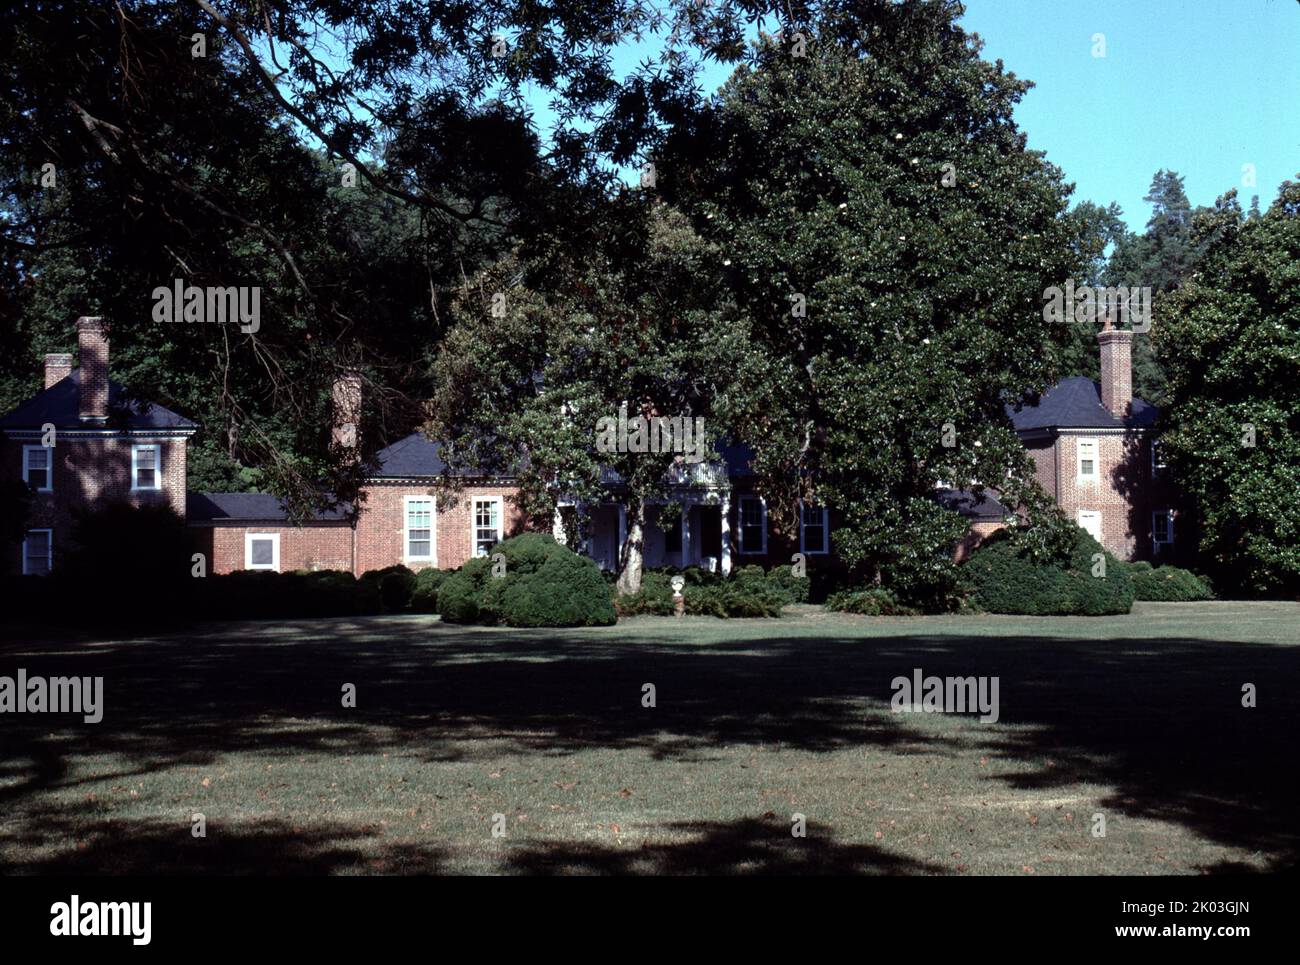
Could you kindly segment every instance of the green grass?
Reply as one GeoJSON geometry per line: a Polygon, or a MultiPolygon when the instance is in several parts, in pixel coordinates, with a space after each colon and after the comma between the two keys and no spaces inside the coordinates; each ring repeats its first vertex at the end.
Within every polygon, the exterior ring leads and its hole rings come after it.
{"type": "Polygon", "coordinates": [[[863,618],[796,606],[781,621],[637,618],[601,630],[539,631],[451,627],[426,616],[207,625],[193,633],[125,640],[26,638],[0,643],[0,673],[103,675],[106,710],[101,725],[47,715],[5,715],[0,766],[0,871],[11,873],[304,873],[811,872],[985,874],[1172,874],[1293,867],[1300,852],[1300,799],[1295,772],[1300,674],[1300,604],[1138,604],[1128,617],[1054,619],[1003,617],[863,618]],[[890,713],[890,680],[917,667],[934,675],[998,675],[1002,719],[986,725],[973,716],[890,713]],[[358,708],[341,708],[340,687],[357,684],[358,708]],[[1258,708],[1240,707],[1245,682],[1258,686],[1258,708]],[[795,812],[807,816],[807,838],[789,834],[795,812]],[[206,815],[207,837],[189,833],[194,812],[206,815]],[[640,706],[645,682],[657,687],[657,707],[640,706]],[[1106,837],[1090,833],[1097,813],[1106,815],[1106,837]],[[506,817],[505,837],[490,834],[497,813],[506,817]]]}

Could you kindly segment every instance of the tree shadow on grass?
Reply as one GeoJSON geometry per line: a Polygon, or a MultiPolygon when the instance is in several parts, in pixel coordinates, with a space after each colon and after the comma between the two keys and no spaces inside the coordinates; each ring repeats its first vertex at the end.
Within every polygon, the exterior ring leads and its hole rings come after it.
{"type": "MultiPolygon", "coordinates": [[[[15,715],[4,720],[0,805],[44,821],[34,810],[46,792],[112,776],[148,775],[178,766],[206,764],[232,753],[315,759],[386,751],[429,762],[490,760],[503,754],[566,756],[593,749],[636,750],[665,761],[707,760],[722,747],[765,746],[815,753],[870,746],[905,753],[990,755],[1031,764],[989,779],[1026,791],[1088,783],[1105,787],[1108,814],[1177,823],[1216,843],[1262,853],[1279,868],[1293,865],[1300,852],[1295,743],[1299,731],[1300,651],[1292,647],[1186,639],[1085,639],[1018,634],[977,636],[927,632],[931,624],[898,622],[886,635],[855,637],[842,626],[827,626],[825,636],[788,638],[776,622],[765,637],[718,642],[674,641],[660,625],[633,625],[625,632],[518,631],[447,627],[424,620],[374,619],[211,625],[186,635],[123,641],[14,642],[0,646],[0,673],[103,675],[106,715],[98,726],[48,715],[15,715]],[[888,713],[891,680],[919,668],[927,675],[999,677],[1000,722],[962,727],[959,739],[913,726],[912,715],[888,713]],[[344,710],[339,697],[344,683],[357,685],[357,708],[344,710]],[[1242,684],[1258,686],[1259,707],[1241,707],[1242,684]],[[646,682],[657,688],[654,708],[641,706],[646,682]],[[81,765],[103,756],[112,764],[81,765]]],[[[699,824],[722,854],[744,854],[749,829],[699,824]]],[[[650,849],[651,864],[688,871],[701,854],[674,845],[650,849]]],[[[572,846],[567,853],[593,870],[616,870],[622,855],[572,846]]],[[[845,858],[814,845],[804,850],[835,868],[870,863],[871,853],[845,858]]],[[[540,872],[568,857],[544,849],[519,867],[540,872]]]]}
{"type": "MultiPolygon", "coordinates": [[[[655,829],[692,837],[685,841],[612,847],[588,843],[566,842],[516,851],[507,863],[513,872],[535,875],[588,874],[624,875],[629,874],[785,875],[940,874],[946,869],[872,846],[837,842],[828,828],[808,824],[806,838],[792,837],[790,827],[777,820],[742,819],[731,822],[680,822],[655,829]]],[[[628,829],[628,842],[636,842],[635,829],[628,829]]]]}

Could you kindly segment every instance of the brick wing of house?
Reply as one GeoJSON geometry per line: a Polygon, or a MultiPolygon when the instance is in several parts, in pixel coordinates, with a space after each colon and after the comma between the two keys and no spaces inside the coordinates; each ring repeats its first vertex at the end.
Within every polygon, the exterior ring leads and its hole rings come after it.
{"type": "Polygon", "coordinates": [[[1018,435],[1035,461],[1037,480],[1071,519],[1120,560],[1153,559],[1171,550],[1175,535],[1170,486],[1153,433],[1158,414],[1156,407],[1133,396],[1131,370],[1132,331],[1114,329],[1108,320],[1098,335],[1101,360],[1101,383],[1082,377],[1066,378],[1041,396],[1036,404],[1007,410],[1018,435]]]}
{"type": "Polygon", "coordinates": [[[55,564],[72,528],[75,510],[90,509],[114,500],[138,505],[167,504],[180,515],[185,511],[186,446],[197,425],[160,405],[129,398],[122,386],[108,379],[109,343],[107,325],[100,318],[83,317],[76,321],[80,367],[74,368],[71,354],[50,354],[45,357],[44,389],[0,419],[4,475],[23,479],[32,492],[27,530],[21,544],[8,550],[7,571],[43,575],[55,564]]]}

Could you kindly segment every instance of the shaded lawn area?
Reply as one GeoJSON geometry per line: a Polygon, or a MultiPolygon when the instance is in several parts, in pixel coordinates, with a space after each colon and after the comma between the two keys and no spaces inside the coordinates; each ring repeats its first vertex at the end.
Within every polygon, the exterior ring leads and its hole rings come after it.
{"type": "Polygon", "coordinates": [[[779,621],[637,618],[611,628],[549,632],[451,627],[421,616],[268,623],[209,624],[183,635],[121,639],[10,640],[0,644],[0,675],[103,675],[106,713],[98,726],[65,715],[0,716],[0,870],[9,873],[636,873],[1173,874],[1292,868],[1300,851],[1297,743],[1300,738],[1300,603],[1140,604],[1126,617],[1049,619],[1004,617],[862,618],[797,606],[779,621]],[[891,680],[918,667],[927,675],[997,675],[1002,718],[890,712],[891,680]],[[1241,707],[1242,684],[1258,687],[1258,708],[1241,707]],[[358,707],[340,706],[344,683],[357,685],[358,707]],[[191,836],[191,815],[206,816],[207,838],[191,836]],[[657,707],[642,707],[642,684],[656,685],[657,707]],[[806,815],[807,837],[790,835],[794,813],[806,815]],[[1106,836],[1092,835],[1094,814],[1105,814],[1106,836]],[[505,815],[505,837],[492,836],[494,814],[505,815]]]}

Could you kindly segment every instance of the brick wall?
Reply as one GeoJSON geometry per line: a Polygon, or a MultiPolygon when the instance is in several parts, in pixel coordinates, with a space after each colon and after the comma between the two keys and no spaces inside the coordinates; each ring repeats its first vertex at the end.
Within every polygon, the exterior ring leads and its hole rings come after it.
{"type": "Polygon", "coordinates": [[[1127,560],[1150,557],[1150,458],[1149,441],[1144,433],[1104,433],[1086,430],[1063,430],[1056,441],[1056,457],[1060,466],[1057,502],[1068,517],[1077,524],[1080,510],[1094,510],[1101,514],[1102,546],[1120,559],[1127,560]],[[1078,474],[1077,449],[1079,440],[1090,440],[1096,443],[1098,470],[1095,481],[1081,481],[1078,474]]]}
{"type": "Polygon", "coordinates": [[[196,551],[205,554],[209,562],[208,573],[223,574],[245,569],[246,534],[279,534],[280,572],[326,569],[352,571],[353,530],[348,522],[310,523],[300,527],[281,523],[266,525],[241,523],[237,524],[222,523],[209,526],[192,526],[191,531],[196,541],[196,551]]]}
{"type": "MultiPolygon", "coordinates": [[[[186,440],[116,436],[71,437],[65,434],[56,438],[56,444],[49,449],[54,492],[33,494],[27,529],[52,529],[56,563],[67,544],[73,523],[72,509],[91,509],[111,501],[122,501],[136,506],[166,504],[183,518],[185,510],[186,440]],[[162,466],[159,491],[132,491],[131,486],[132,446],[140,444],[155,444],[161,446],[162,466]]],[[[23,446],[40,440],[5,439],[0,448],[4,477],[22,478],[23,446]]],[[[21,572],[21,545],[10,549],[10,572],[21,572]]]]}
{"type": "Polygon", "coordinates": [[[472,498],[479,496],[501,497],[505,537],[516,535],[524,529],[525,519],[512,500],[518,489],[508,485],[469,485],[458,497],[458,505],[450,506],[445,496],[434,499],[438,510],[434,527],[435,563],[407,562],[404,551],[405,513],[404,496],[430,496],[430,486],[414,483],[371,483],[364,488],[365,497],[357,523],[356,535],[357,557],[355,564],[355,574],[402,563],[416,570],[432,564],[443,570],[462,566],[472,555],[471,528],[472,498]]]}

